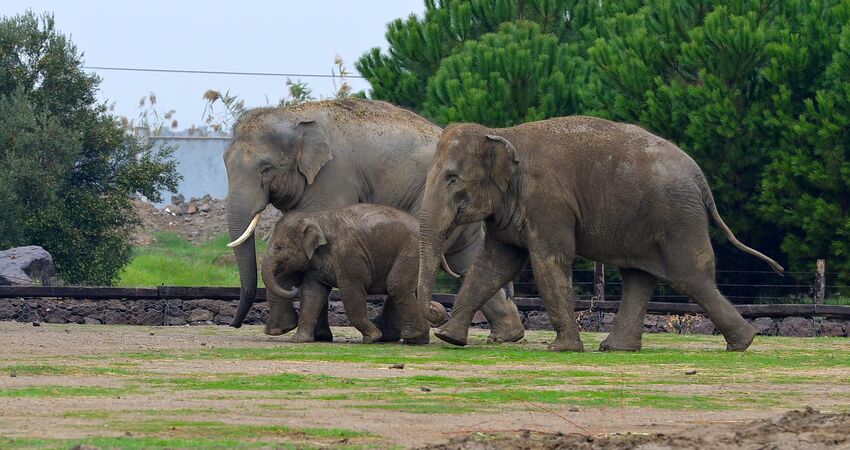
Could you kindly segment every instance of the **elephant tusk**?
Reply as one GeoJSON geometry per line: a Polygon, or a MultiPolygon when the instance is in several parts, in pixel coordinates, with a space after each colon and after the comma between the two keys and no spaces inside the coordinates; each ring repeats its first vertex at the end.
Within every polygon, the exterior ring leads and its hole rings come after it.
{"type": "Polygon", "coordinates": [[[452,277],[457,279],[461,278],[461,276],[453,271],[450,267],[444,255],[441,256],[441,257],[444,270],[452,277]]]}
{"type": "Polygon", "coordinates": [[[226,245],[231,249],[240,245],[244,242],[252,235],[258,224],[260,220],[261,213],[258,212],[251,221],[246,229],[241,236],[232,242],[226,245]]]}

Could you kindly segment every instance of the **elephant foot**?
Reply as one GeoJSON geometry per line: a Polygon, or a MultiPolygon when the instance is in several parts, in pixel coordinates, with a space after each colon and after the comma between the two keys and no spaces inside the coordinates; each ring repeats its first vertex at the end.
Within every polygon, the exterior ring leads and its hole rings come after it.
{"type": "Polygon", "coordinates": [[[284,334],[296,328],[295,326],[289,327],[291,326],[272,326],[266,325],[264,329],[264,334],[271,336],[279,336],[284,334]]]}
{"type": "Polygon", "coordinates": [[[423,335],[415,337],[405,338],[403,340],[404,345],[422,345],[430,343],[430,332],[423,335]]]}
{"type": "Polygon", "coordinates": [[[292,337],[289,342],[296,343],[309,343],[315,341],[313,334],[308,332],[303,332],[299,329],[292,337]]]}
{"type": "Polygon", "coordinates": [[[503,320],[493,321],[490,325],[490,329],[491,331],[487,339],[487,342],[494,343],[502,343],[517,342],[523,338],[525,329],[518,315],[516,315],[503,320]]]}
{"type": "Polygon", "coordinates": [[[376,329],[373,331],[363,333],[362,343],[366,344],[370,344],[378,342],[381,340],[382,334],[380,330],[376,329]]]}
{"type": "Polygon", "coordinates": [[[642,349],[642,344],[640,339],[635,340],[633,339],[621,339],[609,334],[599,347],[599,351],[613,351],[636,352],[642,349]]]}
{"type": "Polygon", "coordinates": [[[444,341],[451,344],[459,346],[467,346],[467,333],[454,333],[450,331],[445,328],[441,328],[435,332],[435,336],[444,341]]]}
{"type": "Polygon", "coordinates": [[[380,330],[381,336],[378,342],[396,342],[402,339],[402,334],[400,329],[392,324],[385,323],[384,319],[379,317],[373,322],[376,327],[380,330]]]}
{"type": "Polygon", "coordinates": [[[333,336],[332,332],[330,328],[323,328],[321,329],[316,329],[314,336],[315,341],[320,342],[333,342],[333,336]]]}
{"type": "Polygon", "coordinates": [[[756,335],[756,331],[753,327],[748,325],[748,330],[744,333],[738,335],[731,339],[727,338],[727,346],[726,350],[729,351],[742,352],[748,349],[752,343],[756,335]]]}
{"type": "Polygon", "coordinates": [[[412,345],[417,345],[428,344],[430,341],[430,327],[426,325],[424,327],[422,326],[403,331],[402,334],[402,338],[405,344],[412,345]]]}
{"type": "Polygon", "coordinates": [[[554,342],[548,345],[547,348],[549,351],[562,352],[566,351],[579,352],[583,352],[584,350],[583,344],[580,339],[572,339],[560,336],[557,336],[554,342]]]}

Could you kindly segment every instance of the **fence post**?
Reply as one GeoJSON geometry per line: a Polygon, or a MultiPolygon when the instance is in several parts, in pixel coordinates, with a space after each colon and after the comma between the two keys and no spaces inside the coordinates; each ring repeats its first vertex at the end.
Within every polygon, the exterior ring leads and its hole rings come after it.
{"type": "Polygon", "coordinates": [[[593,289],[593,294],[597,301],[605,301],[605,284],[604,267],[603,263],[594,262],[595,270],[593,289]]]}
{"type": "Polygon", "coordinates": [[[814,304],[823,304],[825,299],[826,276],[825,265],[825,259],[818,259],[816,263],[816,270],[814,286],[814,304]]]}

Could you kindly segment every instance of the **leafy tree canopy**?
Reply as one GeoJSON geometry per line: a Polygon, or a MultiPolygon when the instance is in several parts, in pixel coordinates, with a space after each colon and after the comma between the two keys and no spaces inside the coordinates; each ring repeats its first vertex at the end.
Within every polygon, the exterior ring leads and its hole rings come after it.
{"type": "Polygon", "coordinates": [[[0,222],[0,248],[22,245],[41,245],[51,253],[62,277],[67,283],[111,284],[131,257],[130,232],[137,221],[131,202],[131,195],[141,194],[155,201],[160,200],[160,189],[175,190],[178,177],[169,149],[158,151],[140,144],[126,134],[115,118],[107,114],[106,107],[95,100],[100,79],[82,70],[82,59],[75,46],[56,29],[53,17],[48,14],[40,17],[29,12],[22,15],[0,18],[0,168],[0,204],[4,205],[0,222]]]}

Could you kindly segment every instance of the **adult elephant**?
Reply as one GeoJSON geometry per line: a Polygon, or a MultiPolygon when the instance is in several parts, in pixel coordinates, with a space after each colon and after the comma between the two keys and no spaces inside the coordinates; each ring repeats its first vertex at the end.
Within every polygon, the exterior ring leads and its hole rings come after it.
{"type": "MultiPolygon", "coordinates": [[[[307,103],[290,107],[254,109],[243,114],[234,127],[234,137],[224,156],[229,186],[227,201],[228,225],[241,280],[240,305],[230,326],[240,327],[255,300],[257,285],[257,267],[253,233],[261,212],[270,203],[282,211],[317,211],[359,203],[373,203],[386,205],[417,215],[421,204],[427,173],[442,129],[418,115],[383,102],[360,99],[346,99],[307,103]]],[[[496,341],[516,341],[523,337],[524,331],[516,306],[498,289],[481,308],[491,327],[490,339],[496,341]]],[[[453,228],[447,240],[445,258],[452,269],[463,274],[471,264],[484,239],[481,225],[477,223],[453,228]]],[[[270,317],[266,330],[268,334],[282,334],[296,327],[297,315],[291,305],[280,309],[280,317],[270,317]]],[[[383,324],[398,323],[391,310],[378,322],[383,324]]],[[[326,340],[331,333],[326,324],[315,332],[326,340]]],[[[437,320],[433,311],[429,311],[428,319],[437,320]]]]}
{"type": "Polygon", "coordinates": [[[466,345],[468,326],[478,305],[507,281],[513,279],[529,258],[548,315],[557,334],[549,349],[583,351],[573,310],[572,263],[576,255],[619,267],[623,278],[623,299],[612,332],[601,345],[602,350],[639,350],[646,306],[659,280],[664,280],[699,303],[725,337],[728,350],[744,351],[754,339],[755,330],[720,293],[715,284],[715,261],[708,231],[709,215],[736,247],[765,261],[780,273],[783,269],[775,261],[739,242],[721,219],[705,177],[695,162],[675,145],[636,126],[588,117],[563,117],[502,129],[492,129],[470,124],[451,126],[442,135],[428,176],[420,222],[420,255],[418,301],[429,302],[446,231],[453,225],[485,221],[487,238],[457,297],[451,320],[435,333],[439,338],[457,345],[466,345]]]}

